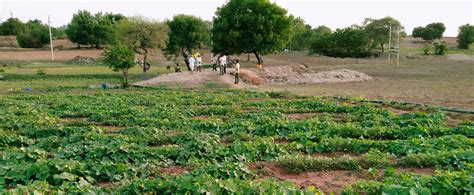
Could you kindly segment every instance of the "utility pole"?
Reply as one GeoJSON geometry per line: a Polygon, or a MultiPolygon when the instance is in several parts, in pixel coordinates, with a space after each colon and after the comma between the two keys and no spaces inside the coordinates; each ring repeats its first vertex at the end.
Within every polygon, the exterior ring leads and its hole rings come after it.
{"type": "Polygon", "coordinates": [[[391,38],[392,40],[391,36],[392,32],[391,23],[389,23],[389,36],[388,51],[388,60],[390,60],[391,51],[390,51],[392,46],[391,45],[391,38]]]}
{"type": "Polygon", "coordinates": [[[51,60],[54,61],[54,53],[53,49],[54,50],[52,39],[51,24],[50,16],[48,16],[48,22],[49,32],[50,40],[51,56],[51,60]]]}
{"type": "Polygon", "coordinates": [[[400,25],[397,30],[397,67],[399,67],[400,53],[400,25]]]}

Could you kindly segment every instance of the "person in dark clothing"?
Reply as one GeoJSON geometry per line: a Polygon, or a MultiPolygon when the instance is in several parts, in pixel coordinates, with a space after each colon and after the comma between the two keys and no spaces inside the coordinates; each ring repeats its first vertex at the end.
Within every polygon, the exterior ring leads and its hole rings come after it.
{"type": "Polygon", "coordinates": [[[176,63],[175,72],[181,72],[181,67],[180,69],[179,63],[176,63]]]}

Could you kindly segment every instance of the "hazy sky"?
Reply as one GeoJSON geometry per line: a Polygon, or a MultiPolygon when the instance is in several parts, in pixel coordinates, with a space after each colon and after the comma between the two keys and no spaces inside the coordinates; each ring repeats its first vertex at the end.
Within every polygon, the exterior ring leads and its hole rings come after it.
{"type": "MultiPolygon", "coordinates": [[[[324,0],[271,0],[288,10],[292,15],[299,16],[312,26],[325,25],[333,29],[361,23],[366,17],[377,18],[392,16],[399,20],[405,27],[407,32],[411,34],[413,27],[422,26],[432,22],[443,22],[446,26],[445,36],[456,36],[458,27],[467,23],[474,24],[474,5],[473,0],[437,0],[433,1],[421,0],[403,0],[399,1],[387,0],[338,0],[334,1],[324,0]]],[[[174,15],[183,13],[199,16],[204,19],[211,20],[214,15],[216,9],[227,1],[225,0],[110,0],[0,0],[0,22],[5,20],[12,15],[24,21],[37,18],[45,22],[50,14],[52,18],[52,26],[58,26],[67,24],[78,9],[86,9],[94,13],[99,11],[121,13],[125,15],[142,15],[150,18],[161,19],[170,18],[174,15]]]]}

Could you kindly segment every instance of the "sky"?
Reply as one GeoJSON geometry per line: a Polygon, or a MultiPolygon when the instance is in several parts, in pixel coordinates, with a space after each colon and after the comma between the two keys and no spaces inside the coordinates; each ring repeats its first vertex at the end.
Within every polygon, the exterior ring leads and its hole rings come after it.
{"type": "MultiPolygon", "coordinates": [[[[413,28],[435,22],[443,22],[446,27],[445,36],[456,36],[458,27],[467,23],[474,24],[474,0],[397,0],[321,0],[269,0],[287,9],[290,14],[300,17],[312,26],[326,25],[332,29],[341,28],[355,24],[361,24],[365,18],[381,18],[387,16],[391,16],[399,20],[405,28],[407,33],[411,34],[413,28]]],[[[6,20],[12,15],[24,21],[31,19],[39,19],[46,22],[50,14],[53,26],[66,25],[71,20],[73,13],[80,9],[86,9],[93,13],[100,12],[108,12],[121,13],[128,16],[140,15],[150,18],[162,20],[171,18],[178,14],[188,14],[195,15],[207,20],[212,20],[217,8],[223,5],[227,0],[101,0],[0,0],[0,22],[6,20]]]]}

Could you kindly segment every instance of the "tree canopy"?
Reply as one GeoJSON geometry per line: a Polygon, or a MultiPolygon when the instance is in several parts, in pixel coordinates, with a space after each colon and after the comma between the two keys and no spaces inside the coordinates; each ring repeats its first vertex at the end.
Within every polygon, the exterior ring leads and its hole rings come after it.
{"type": "Polygon", "coordinates": [[[119,44],[117,44],[111,47],[107,48],[106,48],[102,55],[103,55],[102,62],[108,66],[114,71],[122,71],[123,76],[123,80],[122,82],[124,86],[128,86],[128,70],[136,65],[134,58],[134,51],[130,48],[126,46],[119,44]]]}
{"type": "Polygon", "coordinates": [[[15,18],[11,17],[1,24],[0,33],[0,35],[6,35],[15,36],[25,32],[27,29],[27,28],[26,24],[21,21],[17,18],[15,18]]]}
{"type": "Polygon", "coordinates": [[[396,32],[398,28],[403,32],[404,28],[399,21],[389,16],[379,19],[366,18],[363,25],[370,39],[373,40],[373,44],[378,45],[380,45],[383,54],[384,50],[384,44],[387,44],[389,39],[389,35],[390,27],[391,25],[392,31],[392,37],[396,37],[397,32],[396,32]]]}
{"type": "Polygon", "coordinates": [[[471,25],[467,24],[459,27],[457,38],[458,46],[459,49],[469,49],[470,44],[474,43],[474,25],[471,25]]]}
{"type": "Polygon", "coordinates": [[[302,51],[300,50],[308,49],[312,39],[315,37],[314,32],[311,26],[312,25],[306,24],[304,20],[298,17],[294,19],[294,25],[293,34],[289,42],[287,47],[291,50],[302,51]]]}
{"type": "Polygon", "coordinates": [[[216,53],[233,54],[252,53],[256,56],[259,64],[263,63],[261,55],[269,54],[283,49],[287,44],[293,32],[293,18],[287,15],[287,11],[276,4],[272,3],[268,0],[230,0],[229,2],[218,9],[213,21],[212,36],[212,40],[213,46],[212,51],[216,53]]]}
{"type": "Polygon", "coordinates": [[[373,47],[372,42],[364,28],[354,25],[353,26],[340,29],[338,29],[332,33],[329,31],[325,30],[320,33],[319,37],[314,40],[311,45],[310,50],[310,54],[316,54],[334,57],[352,57],[356,58],[365,57],[372,55],[371,51],[373,47]]]}
{"type": "Polygon", "coordinates": [[[169,38],[167,42],[164,51],[167,56],[175,56],[181,55],[186,58],[190,54],[192,53],[194,49],[200,48],[208,42],[210,38],[209,26],[210,25],[203,20],[197,17],[189,15],[175,15],[172,20],[166,22],[169,28],[169,32],[168,34],[169,38]]]}
{"type": "Polygon", "coordinates": [[[68,25],[66,29],[66,33],[69,39],[74,43],[78,44],[78,46],[83,45],[88,45],[98,47],[102,45],[112,43],[115,39],[114,35],[116,25],[121,20],[126,17],[120,14],[105,13],[107,14],[99,13],[93,15],[89,12],[85,10],[79,10],[78,13],[74,14],[71,21],[68,25]]]}
{"type": "Polygon", "coordinates": [[[167,25],[163,22],[147,19],[143,17],[139,16],[135,16],[121,21],[117,28],[117,36],[119,41],[133,49],[134,52],[138,54],[143,55],[143,71],[145,72],[150,68],[147,64],[147,57],[149,53],[149,49],[152,48],[162,49],[165,45],[168,38],[168,29],[167,25]]]}
{"type": "Polygon", "coordinates": [[[24,48],[40,48],[49,43],[49,30],[47,25],[38,20],[31,20],[26,23],[26,30],[17,36],[17,40],[20,46],[24,48]]]}
{"type": "Polygon", "coordinates": [[[432,41],[436,39],[441,39],[446,28],[445,27],[443,23],[432,23],[430,24],[429,24],[424,27],[418,27],[414,28],[413,33],[412,31],[412,36],[416,38],[421,38],[426,41],[432,41]]]}

